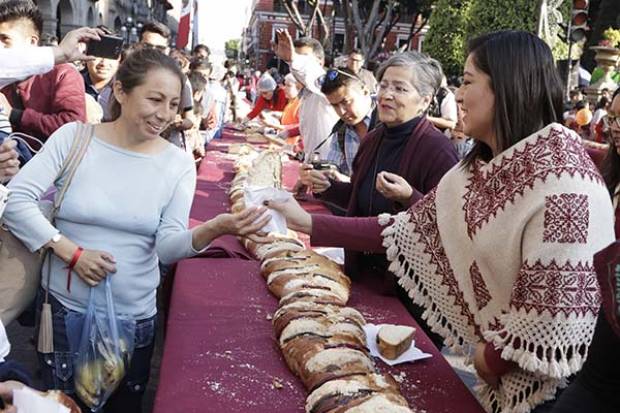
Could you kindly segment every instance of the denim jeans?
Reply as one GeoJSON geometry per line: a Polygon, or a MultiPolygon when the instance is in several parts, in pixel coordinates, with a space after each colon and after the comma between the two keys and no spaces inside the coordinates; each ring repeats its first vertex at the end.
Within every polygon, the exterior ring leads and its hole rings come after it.
{"type": "MultiPolygon", "coordinates": [[[[129,367],[123,380],[104,406],[101,412],[106,413],[142,413],[142,399],[150,374],[150,366],[153,353],[157,315],[149,318],[136,321],[135,342],[135,348],[129,367]]],[[[84,413],[90,411],[75,394],[75,389],[73,379],[73,363],[65,323],[65,317],[71,310],[65,307],[50,294],[49,299],[52,309],[53,338],[54,352],[48,354],[38,353],[39,362],[44,383],[48,389],[56,389],[62,391],[75,398],[84,413]]],[[[37,296],[37,320],[39,320],[45,293],[41,288],[37,296]]]]}

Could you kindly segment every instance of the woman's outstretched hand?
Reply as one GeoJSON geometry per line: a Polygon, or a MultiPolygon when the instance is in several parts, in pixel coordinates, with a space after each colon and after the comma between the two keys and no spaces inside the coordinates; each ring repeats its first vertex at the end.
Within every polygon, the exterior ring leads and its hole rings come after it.
{"type": "Polygon", "coordinates": [[[291,197],[286,202],[266,201],[265,206],[280,213],[285,217],[288,228],[310,235],[312,231],[312,216],[304,210],[295,199],[291,197]]]}
{"type": "Polygon", "coordinates": [[[269,221],[272,217],[264,213],[268,210],[263,207],[260,208],[252,207],[236,213],[226,213],[220,214],[214,218],[196,227],[192,232],[192,246],[197,251],[201,251],[217,238],[223,235],[232,235],[247,238],[258,243],[264,243],[268,239],[267,235],[261,230],[269,221]]]}
{"type": "Polygon", "coordinates": [[[228,234],[248,238],[255,242],[262,242],[261,238],[267,235],[260,231],[270,220],[272,217],[265,213],[267,208],[249,208],[237,213],[227,213],[221,214],[214,218],[216,226],[219,228],[221,235],[228,234]]]}

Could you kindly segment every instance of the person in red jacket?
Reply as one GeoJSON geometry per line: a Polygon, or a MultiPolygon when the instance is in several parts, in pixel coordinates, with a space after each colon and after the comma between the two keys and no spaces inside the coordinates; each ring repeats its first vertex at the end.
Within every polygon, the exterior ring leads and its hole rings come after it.
{"type": "MultiPolygon", "coordinates": [[[[86,120],[85,97],[85,87],[81,76],[74,66],[70,64],[56,65],[53,70],[43,75],[33,76],[21,82],[5,87],[0,95],[0,107],[9,117],[13,131],[26,133],[44,141],[59,127],[69,122],[86,120]]],[[[29,0],[9,0],[0,3],[0,43],[7,48],[19,48],[36,47],[42,32],[42,17],[36,5],[29,0]]]]}
{"type": "Polygon", "coordinates": [[[275,80],[269,74],[265,73],[261,77],[258,82],[257,88],[260,95],[257,100],[255,105],[251,112],[246,117],[245,121],[250,120],[261,114],[262,110],[269,110],[275,112],[282,112],[287,104],[286,96],[284,90],[278,86],[275,80]]]}

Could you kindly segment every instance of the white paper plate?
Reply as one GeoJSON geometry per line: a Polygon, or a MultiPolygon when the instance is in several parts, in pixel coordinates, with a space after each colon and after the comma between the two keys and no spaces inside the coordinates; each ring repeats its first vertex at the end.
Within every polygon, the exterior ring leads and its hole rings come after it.
{"type": "Polygon", "coordinates": [[[415,347],[415,342],[412,342],[411,347],[396,359],[392,360],[386,358],[381,355],[377,346],[376,339],[378,331],[384,324],[377,325],[371,324],[365,324],[364,329],[366,334],[367,344],[372,356],[380,358],[382,361],[391,366],[407,362],[411,362],[432,357],[432,355],[421,351],[421,350],[415,347]]]}

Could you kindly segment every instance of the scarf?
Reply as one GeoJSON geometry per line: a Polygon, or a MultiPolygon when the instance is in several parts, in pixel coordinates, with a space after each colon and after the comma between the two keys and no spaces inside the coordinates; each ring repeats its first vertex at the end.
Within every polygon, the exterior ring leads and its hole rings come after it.
{"type": "Polygon", "coordinates": [[[553,399],[558,388],[566,385],[566,378],[581,369],[593,334],[601,297],[593,265],[593,254],[613,241],[613,209],[603,180],[575,133],[558,124],[551,124],[514,145],[487,163],[479,161],[472,167],[457,166],[445,175],[437,187],[409,210],[394,216],[382,215],[379,222],[387,227],[383,232],[390,268],[414,302],[425,307],[424,317],[433,331],[443,336],[446,346],[467,355],[478,342],[490,342],[501,351],[501,357],[519,366],[502,376],[498,388],[492,388],[480,380],[475,391],[488,412],[525,413],[547,400],[553,399]]]}

